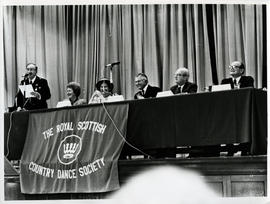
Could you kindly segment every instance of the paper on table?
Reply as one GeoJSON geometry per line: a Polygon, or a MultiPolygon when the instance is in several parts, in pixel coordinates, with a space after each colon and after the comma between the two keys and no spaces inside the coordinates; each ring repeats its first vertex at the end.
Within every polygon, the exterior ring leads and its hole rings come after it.
{"type": "Polygon", "coordinates": [[[31,84],[27,84],[29,85],[19,85],[20,92],[21,91],[24,95],[24,90],[25,92],[25,96],[26,98],[35,97],[30,93],[35,91],[33,89],[33,88],[31,84]]]}
{"type": "Polygon", "coordinates": [[[70,100],[63,100],[65,101],[60,101],[58,102],[56,107],[58,108],[61,107],[72,106],[70,100]]]}

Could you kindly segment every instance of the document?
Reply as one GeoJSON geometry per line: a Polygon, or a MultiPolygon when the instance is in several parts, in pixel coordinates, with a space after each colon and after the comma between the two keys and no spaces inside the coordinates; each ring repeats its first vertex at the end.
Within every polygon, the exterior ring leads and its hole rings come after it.
{"type": "Polygon", "coordinates": [[[19,88],[23,95],[25,92],[25,96],[26,98],[35,97],[30,93],[34,92],[33,88],[31,84],[27,84],[29,85],[19,85],[19,88]]]}
{"type": "Polygon", "coordinates": [[[63,107],[72,106],[70,100],[63,100],[65,101],[60,101],[58,102],[56,107],[58,108],[63,107]]]}
{"type": "Polygon", "coordinates": [[[173,95],[172,91],[168,90],[170,91],[166,91],[158,92],[156,97],[158,98],[161,97],[173,96],[174,94],[173,95]]]}
{"type": "Polygon", "coordinates": [[[212,85],[211,90],[213,92],[218,91],[231,90],[231,85],[229,84],[223,84],[219,85],[212,85]]]}

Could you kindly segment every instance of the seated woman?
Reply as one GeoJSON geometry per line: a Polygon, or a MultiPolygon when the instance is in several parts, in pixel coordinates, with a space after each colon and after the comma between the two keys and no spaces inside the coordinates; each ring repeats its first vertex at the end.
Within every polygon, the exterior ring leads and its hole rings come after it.
{"type": "Polygon", "coordinates": [[[66,92],[68,99],[65,99],[65,100],[58,103],[57,106],[57,107],[70,106],[74,106],[86,104],[86,100],[84,99],[79,99],[79,98],[81,91],[80,84],[75,82],[71,82],[67,84],[66,88],[66,92]]]}
{"type": "Polygon", "coordinates": [[[89,101],[89,105],[91,103],[101,103],[106,101],[107,99],[108,101],[108,97],[115,95],[115,94],[112,93],[113,87],[113,83],[111,83],[109,79],[105,78],[101,78],[96,84],[96,90],[91,97],[89,101]]]}

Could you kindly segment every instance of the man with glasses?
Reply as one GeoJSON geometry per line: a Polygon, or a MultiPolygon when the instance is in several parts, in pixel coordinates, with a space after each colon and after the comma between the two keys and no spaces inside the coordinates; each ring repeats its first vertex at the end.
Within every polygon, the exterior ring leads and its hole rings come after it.
{"type": "Polygon", "coordinates": [[[148,80],[147,76],[143,73],[139,73],[135,78],[135,83],[136,87],[140,90],[134,95],[134,99],[155,98],[158,92],[161,92],[161,89],[158,87],[152,86],[148,84],[148,80]]]}
{"type": "Polygon", "coordinates": [[[21,89],[17,94],[16,96],[17,102],[17,110],[26,110],[43,109],[48,107],[47,104],[46,100],[48,100],[51,96],[50,90],[48,85],[47,80],[37,76],[37,71],[38,67],[33,63],[28,63],[26,66],[26,73],[23,80],[19,84],[23,86],[32,84],[33,90],[30,94],[32,95],[30,97],[26,97],[25,93],[22,93],[21,89]]]}
{"type": "Polygon", "coordinates": [[[231,78],[226,78],[221,81],[221,84],[231,84],[232,89],[242,88],[247,87],[254,87],[254,79],[250,76],[243,76],[243,75],[245,71],[245,67],[243,63],[239,61],[233,61],[229,67],[230,73],[231,78]]]}
{"type": "Polygon", "coordinates": [[[176,85],[173,86],[169,89],[174,93],[172,94],[190,93],[196,93],[197,91],[197,85],[188,81],[189,77],[189,70],[187,68],[183,67],[179,68],[178,68],[175,73],[175,79],[176,85]]]}

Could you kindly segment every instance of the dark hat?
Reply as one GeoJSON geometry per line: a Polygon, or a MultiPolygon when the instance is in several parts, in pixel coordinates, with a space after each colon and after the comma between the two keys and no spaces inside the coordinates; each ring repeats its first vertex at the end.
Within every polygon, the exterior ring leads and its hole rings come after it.
{"type": "Polygon", "coordinates": [[[112,84],[108,78],[101,78],[96,84],[96,89],[100,91],[100,87],[103,82],[107,84],[109,88],[109,92],[112,92],[114,85],[113,87],[113,82],[112,84]]]}

